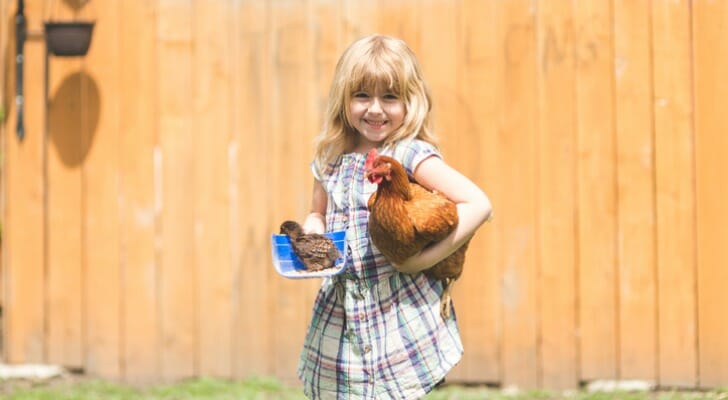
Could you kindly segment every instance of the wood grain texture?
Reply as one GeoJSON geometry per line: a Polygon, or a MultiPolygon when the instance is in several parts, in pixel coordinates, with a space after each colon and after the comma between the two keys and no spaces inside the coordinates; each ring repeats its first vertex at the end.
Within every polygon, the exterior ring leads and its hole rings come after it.
{"type": "MultiPolygon", "coordinates": [[[[312,59],[311,35],[307,28],[311,15],[304,3],[287,0],[271,3],[270,69],[272,69],[271,112],[273,118],[267,170],[271,173],[268,182],[274,195],[268,202],[272,205],[268,223],[269,233],[276,233],[282,221],[289,219],[302,221],[310,207],[310,196],[305,195],[310,189],[310,171],[307,167],[310,160],[311,148],[304,140],[304,131],[315,129],[308,115],[313,102],[313,89],[311,77],[312,59]],[[293,118],[292,110],[301,115],[293,118]]],[[[298,301],[311,293],[311,287],[294,280],[283,279],[269,267],[268,283],[273,290],[269,310],[272,317],[270,327],[272,338],[269,354],[272,358],[275,375],[288,382],[297,382],[296,369],[292,367],[297,365],[310,315],[310,306],[306,310],[298,301]],[[289,292],[292,296],[280,296],[289,292]]]]}
{"type": "Polygon", "coordinates": [[[659,384],[666,386],[693,387],[697,384],[698,367],[696,267],[695,173],[695,140],[691,59],[692,48],[691,37],[690,3],[686,1],[654,3],[652,9],[652,23],[654,102],[654,123],[656,183],[655,192],[656,207],[657,279],[658,300],[657,309],[658,329],[657,333],[659,384]]]}
{"type": "Polygon", "coordinates": [[[269,66],[271,51],[269,44],[270,36],[270,3],[260,0],[243,2],[237,14],[242,22],[240,28],[241,40],[236,43],[237,55],[233,63],[237,66],[239,84],[235,86],[233,103],[236,111],[233,119],[234,134],[231,140],[231,172],[234,184],[233,227],[233,258],[238,311],[234,328],[235,346],[235,363],[233,367],[235,376],[266,375],[273,374],[273,362],[270,351],[274,344],[270,330],[273,315],[269,306],[274,292],[268,283],[272,273],[269,245],[271,230],[268,203],[272,195],[271,191],[262,189],[268,187],[270,146],[273,119],[261,117],[271,113],[271,99],[272,71],[269,66]]]}
{"type": "Polygon", "coordinates": [[[615,1],[613,5],[614,43],[616,167],[617,181],[617,252],[619,321],[618,326],[619,348],[619,376],[623,379],[640,379],[655,382],[657,377],[657,330],[655,243],[655,180],[652,99],[650,9],[646,2],[615,1]]]}
{"type": "Polygon", "coordinates": [[[580,341],[579,345],[581,380],[602,378],[612,379],[618,377],[619,356],[617,278],[617,193],[614,95],[613,52],[612,11],[607,2],[580,2],[575,4],[574,13],[576,36],[576,96],[577,190],[578,296],[580,341]]]}
{"type": "MultiPolygon", "coordinates": [[[[95,46],[83,60],[85,74],[81,83],[82,102],[87,105],[82,112],[81,127],[82,149],[88,149],[83,169],[83,270],[84,340],[83,365],[87,372],[102,377],[117,378],[121,376],[121,268],[121,224],[120,193],[121,163],[119,127],[122,116],[120,96],[101,97],[100,93],[120,93],[120,79],[121,54],[119,46],[95,46]]],[[[94,27],[94,39],[101,43],[119,43],[119,19],[114,18],[121,10],[117,3],[111,2],[99,7],[96,11],[100,22],[94,27]]]]}
{"type": "MultiPolygon", "coordinates": [[[[3,306],[3,345],[4,361],[14,363],[44,362],[46,353],[45,336],[45,323],[46,316],[45,299],[47,245],[46,230],[46,186],[45,166],[46,144],[44,140],[45,124],[45,92],[43,83],[45,50],[42,41],[26,41],[24,49],[25,60],[23,76],[25,138],[21,143],[16,137],[17,109],[14,105],[6,109],[7,119],[5,123],[5,165],[3,169],[3,179],[5,202],[3,226],[3,271],[5,288],[3,306]]],[[[5,93],[15,93],[14,79],[16,71],[13,57],[5,57],[5,69],[12,78],[12,83],[3,83],[5,93]]],[[[42,2],[30,0],[25,3],[25,15],[40,15],[43,8],[42,2]]],[[[28,29],[42,29],[39,20],[29,19],[28,29]]],[[[7,37],[11,44],[16,40],[13,29],[7,37]]],[[[9,52],[11,47],[5,43],[4,51],[9,52]]]]}
{"type": "Polygon", "coordinates": [[[538,278],[538,295],[540,322],[540,358],[539,386],[553,388],[570,388],[578,385],[576,282],[577,273],[576,254],[576,217],[577,183],[575,170],[577,166],[575,112],[576,108],[574,52],[575,44],[572,3],[568,1],[541,2],[542,7],[537,20],[537,72],[538,86],[537,191],[538,201],[537,240],[539,273],[538,278]]]}
{"type": "Polygon", "coordinates": [[[196,186],[194,193],[194,240],[195,262],[198,267],[197,289],[199,296],[197,304],[199,368],[199,375],[223,377],[230,376],[232,364],[232,268],[230,254],[230,230],[226,228],[230,219],[229,176],[228,150],[231,133],[230,103],[232,89],[229,83],[233,73],[231,61],[231,38],[228,34],[232,25],[231,4],[227,2],[195,2],[193,8],[193,23],[195,27],[193,43],[194,99],[191,105],[196,116],[193,127],[192,139],[195,150],[194,179],[196,186]]]}
{"type": "Polygon", "coordinates": [[[124,88],[132,87],[136,90],[121,90],[120,97],[119,145],[121,222],[120,237],[121,288],[120,335],[121,346],[120,369],[124,380],[133,383],[147,383],[159,379],[161,375],[160,301],[159,224],[161,201],[161,154],[158,147],[159,133],[157,128],[158,88],[155,71],[157,67],[157,30],[158,7],[155,2],[125,2],[120,10],[119,40],[120,52],[126,56],[137,61],[119,70],[120,86],[124,88]]]}
{"type": "Polygon", "coordinates": [[[159,148],[161,159],[161,207],[160,226],[161,230],[160,267],[161,372],[163,380],[174,380],[197,375],[198,369],[199,346],[198,313],[199,290],[196,283],[199,278],[199,266],[195,261],[195,233],[194,218],[195,202],[194,187],[196,152],[192,122],[194,92],[193,77],[193,54],[192,1],[160,0],[159,5],[157,32],[159,61],[157,65],[158,97],[159,148]]]}
{"type": "Polygon", "coordinates": [[[539,326],[537,311],[538,303],[536,242],[536,178],[537,99],[536,92],[536,32],[535,19],[529,0],[498,3],[499,13],[497,37],[499,41],[501,56],[497,61],[500,80],[495,87],[499,103],[497,127],[497,148],[502,156],[498,159],[501,178],[499,192],[508,194],[506,200],[499,205],[497,215],[502,248],[499,261],[501,290],[502,342],[502,385],[534,388],[538,386],[539,366],[538,336],[539,326]]]}
{"type": "MultiPolygon", "coordinates": [[[[88,77],[80,58],[55,57],[49,54],[46,59],[45,71],[47,100],[45,133],[48,139],[46,157],[46,233],[48,249],[46,267],[47,278],[46,293],[46,324],[47,359],[50,363],[75,367],[83,366],[82,355],[83,338],[82,323],[84,281],[83,271],[84,209],[83,192],[85,187],[84,164],[89,151],[83,128],[86,113],[85,100],[82,96],[88,77]]],[[[65,3],[53,7],[48,18],[59,20],[72,18],[77,11],[65,3]]]]}
{"type": "MultiPolygon", "coordinates": [[[[444,155],[447,162],[452,162],[459,170],[487,192],[497,210],[502,194],[494,191],[499,182],[496,134],[496,113],[498,100],[492,88],[499,77],[496,70],[490,67],[496,60],[494,54],[498,45],[495,35],[497,13],[494,4],[477,1],[466,1],[457,16],[459,29],[457,33],[456,100],[454,107],[455,125],[454,130],[441,133],[447,137],[449,151],[444,155]]],[[[484,225],[472,240],[467,252],[463,274],[456,284],[453,297],[465,352],[461,361],[448,376],[448,380],[471,382],[498,382],[500,378],[500,327],[501,318],[498,254],[497,218],[494,222],[484,225]]]]}
{"type": "Polygon", "coordinates": [[[728,2],[699,1],[694,3],[692,23],[693,41],[693,73],[696,173],[695,177],[698,309],[699,385],[705,387],[724,385],[728,380],[728,343],[724,337],[724,332],[728,331],[728,319],[725,312],[725,284],[728,280],[728,271],[725,267],[725,261],[728,257],[728,247],[725,242],[728,237],[728,218],[723,208],[728,200],[728,188],[724,165],[728,156],[728,121],[725,117],[725,109],[721,104],[728,90],[728,84],[722,75],[728,66],[728,43],[725,39],[728,35],[728,2]]]}

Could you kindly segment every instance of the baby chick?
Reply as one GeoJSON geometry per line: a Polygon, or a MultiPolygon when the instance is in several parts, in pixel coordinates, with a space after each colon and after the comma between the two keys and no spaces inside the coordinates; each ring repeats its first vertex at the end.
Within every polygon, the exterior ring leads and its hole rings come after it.
{"type": "Polygon", "coordinates": [[[280,233],[288,236],[290,240],[292,249],[306,268],[311,271],[317,271],[328,268],[333,267],[336,260],[341,256],[339,251],[332,240],[323,235],[314,233],[304,233],[302,227],[296,221],[284,221],[280,227],[280,233]]]}

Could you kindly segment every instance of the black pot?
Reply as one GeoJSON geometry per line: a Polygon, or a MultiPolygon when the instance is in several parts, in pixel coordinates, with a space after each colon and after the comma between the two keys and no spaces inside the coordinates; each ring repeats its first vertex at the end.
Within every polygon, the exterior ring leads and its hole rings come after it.
{"type": "Polygon", "coordinates": [[[48,53],[58,56],[82,56],[86,54],[90,46],[94,22],[44,22],[46,42],[48,53]]]}

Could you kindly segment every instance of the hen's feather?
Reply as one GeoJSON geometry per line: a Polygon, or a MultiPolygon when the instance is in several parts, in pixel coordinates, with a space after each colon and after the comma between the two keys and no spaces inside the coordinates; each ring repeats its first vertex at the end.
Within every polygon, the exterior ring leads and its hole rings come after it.
{"type": "Polygon", "coordinates": [[[412,196],[410,200],[405,200],[384,190],[379,191],[371,196],[369,203],[369,229],[371,238],[375,245],[391,262],[400,263],[421,251],[425,246],[443,239],[455,229],[458,219],[456,205],[440,194],[431,192],[417,184],[408,182],[412,196]]]}

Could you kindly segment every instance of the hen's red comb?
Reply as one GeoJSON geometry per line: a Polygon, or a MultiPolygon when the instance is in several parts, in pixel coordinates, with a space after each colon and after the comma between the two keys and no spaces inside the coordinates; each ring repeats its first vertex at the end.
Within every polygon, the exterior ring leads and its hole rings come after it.
{"type": "Polygon", "coordinates": [[[365,169],[370,169],[373,165],[374,161],[378,155],[377,149],[376,148],[372,148],[368,153],[365,162],[365,169]]]}

